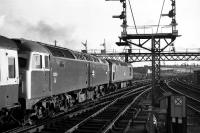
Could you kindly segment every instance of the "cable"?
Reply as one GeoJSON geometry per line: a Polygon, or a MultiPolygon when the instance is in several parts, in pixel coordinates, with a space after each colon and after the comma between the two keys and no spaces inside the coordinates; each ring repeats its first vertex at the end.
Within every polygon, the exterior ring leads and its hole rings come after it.
{"type": "Polygon", "coordinates": [[[128,0],[131,12],[134,24],[136,32],[137,35],[138,33],[135,20],[134,17],[131,5],[130,0],[128,0]]]}
{"type": "Polygon", "coordinates": [[[165,0],[163,0],[162,8],[161,11],[158,24],[157,26],[156,35],[158,33],[158,29],[159,27],[162,14],[164,5],[165,4],[165,0]]]}

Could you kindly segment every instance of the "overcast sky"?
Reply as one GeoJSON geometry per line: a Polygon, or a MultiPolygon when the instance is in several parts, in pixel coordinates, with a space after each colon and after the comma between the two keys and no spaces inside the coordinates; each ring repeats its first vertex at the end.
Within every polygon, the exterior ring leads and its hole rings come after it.
{"type": "MultiPolygon", "coordinates": [[[[107,2],[103,0],[0,0],[0,34],[8,37],[19,38],[25,38],[53,44],[54,39],[58,41],[59,45],[69,48],[79,50],[83,48],[81,41],[88,40],[88,48],[91,49],[102,48],[99,43],[102,43],[105,37],[108,49],[116,48],[115,42],[117,41],[121,31],[120,25],[123,22],[118,19],[113,19],[111,15],[119,15],[122,9],[120,2],[107,2]]],[[[200,48],[199,40],[200,36],[200,0],[177,0],[177,19],[179,34],[183,35],[176,40],[175,46],[178,48],[200,48]]],[[[130,0],[132,4],[134,14],[137,25],[153,25],[157,24],[163,0],[130,0]]],[[[164,13],[168,13],[170,9],[170,0],[166,0],[164,8],[164,13]]],[[[165,25],[170,23],[170,19],[165,17],[161,19],[161,24],[165,25]]],[[[132,19],[128,17],[128,24],[133,25],[132,19]]],[[[130,12],[128,9],[128,13],[130,16],[130,12]]]]}

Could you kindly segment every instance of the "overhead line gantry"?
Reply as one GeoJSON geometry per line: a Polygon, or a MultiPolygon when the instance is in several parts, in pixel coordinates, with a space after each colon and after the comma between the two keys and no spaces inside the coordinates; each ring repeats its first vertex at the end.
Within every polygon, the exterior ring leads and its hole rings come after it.
{"type": "MultiPolygon", "coordinates": [[[[123,62],[127,62],[131,63],[138,62],[143,62],[152,61],[152,55],[149,51],[149,53],[145,52],[141,52],[133,53],[123,52],[125,53],[115,53],[97,54],[92,54],[105,59],[110,59],[119,60],[123,62]]],[[[163,52],[161,53],[160,54],[160,61],[200,61],[200,52],[163,52]]]]}

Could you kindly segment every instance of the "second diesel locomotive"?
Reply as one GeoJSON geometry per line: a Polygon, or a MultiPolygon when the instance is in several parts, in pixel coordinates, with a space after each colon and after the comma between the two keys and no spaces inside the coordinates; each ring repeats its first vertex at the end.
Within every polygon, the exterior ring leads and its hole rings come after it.
{"type": "Polygon", "coordinates": [[[40,42],[36,42],[23,39],[9,39],[0,35],[0,109],[1,115],[10,109],[20,106],[26,113],[30,112],[38,117],[43,116],[48,112],[59,109],[65,109],[71,106],[76,102],[82,102],[89,99],[93,99],[111,90],[122,87],[126,87],[130,84],[133,77],[133,69],[131,64],[121,62],[113,60],[105,60],[91,55],[70,50],[70,49],[60,47],[46,44],[40,42]]]}

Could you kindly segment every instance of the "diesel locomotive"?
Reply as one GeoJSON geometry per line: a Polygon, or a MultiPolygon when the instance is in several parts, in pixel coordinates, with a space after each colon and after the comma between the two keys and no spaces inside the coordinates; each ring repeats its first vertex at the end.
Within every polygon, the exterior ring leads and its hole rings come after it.
{"type": "Polygon", "coordinates": [[[1,36],[0,37],[0,119],[1,123],[8,113],[9,112],[17,108],[23,111],[22,115],[28,114],[31,116],[41,117],[52,111],[70,108],[73,104],[83,102],[89,99],[94,99],[99,97],[112,90],[119,88],[128,86],[130,84],[133,77],[133,69],[131,64],[126,63],[114,60],[106,60],[84,53],[74,51],[69,49],[28,40],[22,39],[11,39],[1,36]]]}

